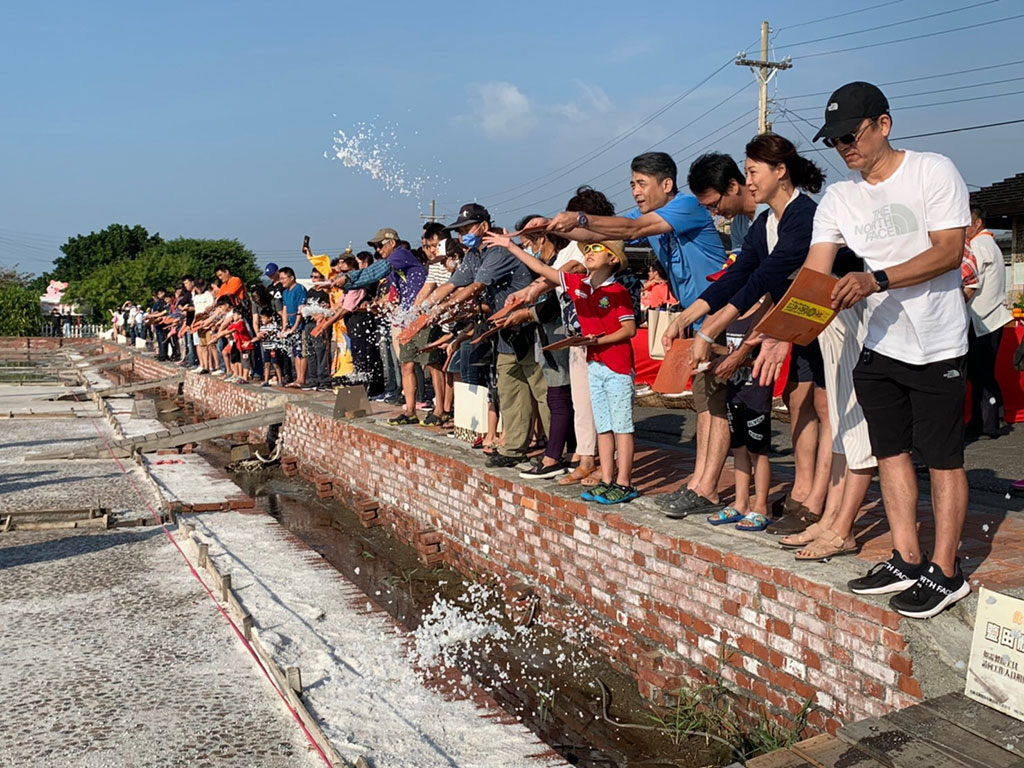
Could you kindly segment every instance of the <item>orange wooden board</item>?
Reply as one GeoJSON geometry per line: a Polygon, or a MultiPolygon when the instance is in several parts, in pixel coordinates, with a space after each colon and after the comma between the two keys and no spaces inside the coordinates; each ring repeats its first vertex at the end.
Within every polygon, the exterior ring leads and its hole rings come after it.
{"type": "Polygon", "coordinates": [[[756,326],[755,333],[762,333],[773,338],[801,345],[809,344],[822,332],[835,317],[836,311],[832,309],[831,293],[838,280],[830,275],[802,268],[782,299],[756,326]]]}
{"type": "Polygon", "coordinates": [[[678,394],[684,392],[690,377],[692,368],[690,358],[692,339],[680,339],[676,338],[673,342],[660,366],[657,377],[652,386],[653,391],[663,394],[678,394]]]}

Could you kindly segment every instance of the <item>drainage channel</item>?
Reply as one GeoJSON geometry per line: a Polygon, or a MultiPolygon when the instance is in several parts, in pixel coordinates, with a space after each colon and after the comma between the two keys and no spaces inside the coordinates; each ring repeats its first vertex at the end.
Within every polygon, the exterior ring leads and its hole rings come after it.
{"type": "MultiPolygon", "coordinates": [[[[585,623],[571,637],[547,625],[542,614],[528,617],[528,627],[509,619],[500,587],[468,580],[452,569],[423,566],[414,549],[392,537],[384,527],[364,528],[355,513],[336,500],[318,498],[313,487],[303,479],[286,477],[277,467],[259,471],[230,473],[231,479],[263,509],[314,550],[417,638],[436,632],[446,632],[446,613],[457,611],[473,620],[499,625],[498,634],[445,653],[440,660],[457,669],[491,694],[504,710],[521,721],[571,765],[604,768],[632,766],[694,768],[728,765],[736,758],[727,748],[698,737],[682,737],[676,711],[656,712],[639,695],[634,682],[589,651],[585,623]],[[597,680],[607,686],[607,712],[597,680]]],[[[199,451],[212,465],[227,469],[231,460],[229,443],[219,439],[200,444],[199,451]]],[[[159,413],[163,421],[189,421],[190,403],[182,410],[159,413]]]]}

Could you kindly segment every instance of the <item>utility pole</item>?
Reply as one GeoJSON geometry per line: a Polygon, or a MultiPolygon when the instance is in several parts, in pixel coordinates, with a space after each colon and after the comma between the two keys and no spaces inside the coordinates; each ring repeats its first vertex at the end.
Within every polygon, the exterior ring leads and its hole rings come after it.
{"type": "Polygon", "coordinates": [[[786,57],[780,62],[772,62],[768,60],[769,35],[770,31],[769,22],[766,20],[761,23],[760,60],[747,59],[745,51],[738,54],[736,60],[736,65],[750,67],[759,86],[758,134],[771,133],[771,124],[767,119],[768,98],[767,93],[768,84],[779,70],[786,70],[792,67],[791,57],[786,57]]]}
{"type": "Polygon", "coordinates": [[[444,215],[436,215],[436,201],[432,199],[430,202],[430,215],[420,214],[420,218],[432,222],[437,222],[444,218],[444,215]]]}

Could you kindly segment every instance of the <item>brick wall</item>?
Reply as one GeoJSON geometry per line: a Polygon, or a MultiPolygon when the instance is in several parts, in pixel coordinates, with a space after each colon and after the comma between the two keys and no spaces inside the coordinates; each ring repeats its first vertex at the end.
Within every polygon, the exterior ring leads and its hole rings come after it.
{"type": "MultiPolygon", "coordinates": [[[[784,569],[692,540],[655,531],[630,518],[630,509],[610,512],[518,483],[430,450],[409,432],[340,422],[294,402],[287,406],[284,428],[285,450],[304,477],[332,483],[335,494],[351,502],[371,496],[381,505],[366,516],[366,524],[385,524],[432,562],[441,559],[467,575],[488,575],[535,586],[542,597],[541,610],[560,621],[578,625],[581,613],[596,640],[594,649],[634,676],[643,694],[658,702],[688,679],[720,679],[773,714],[796,713],[810,696],[821,707],[809,717],[814,728],[834,732],[842,722],[879,715],[918,702],[921,692],[897,614],[784,569]]],[[[265,407],[267,393],[188,373],[184,392],[209,416],[232,415],[265,407]]],[[[166,375],[170,367],[145,358],[135,364],[135,374],[166,375]]]]}

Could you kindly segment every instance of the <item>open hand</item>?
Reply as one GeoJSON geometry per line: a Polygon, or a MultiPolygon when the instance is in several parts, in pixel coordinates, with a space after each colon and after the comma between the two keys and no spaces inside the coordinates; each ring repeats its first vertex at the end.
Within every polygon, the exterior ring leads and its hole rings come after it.
{"type": "Polygon", "coordinates": [[[502,247],[508,249],[512,243],[511,237],[506,234],[492,230],[489,230],[484,236],[481,243],[486,247],[502,247]]]}
{"type": "Polygon", "coordinates": [[[753,367],[753,378],[763,386],[771,385],[778,379],[781,374],[782,367],[790,351],[791,345],[790,343],[767,337],[763,337],[760,350],[753,367]]]}

